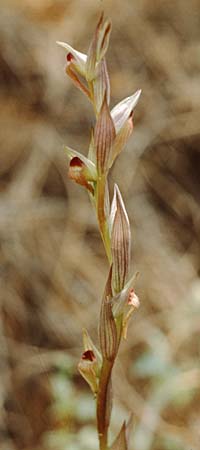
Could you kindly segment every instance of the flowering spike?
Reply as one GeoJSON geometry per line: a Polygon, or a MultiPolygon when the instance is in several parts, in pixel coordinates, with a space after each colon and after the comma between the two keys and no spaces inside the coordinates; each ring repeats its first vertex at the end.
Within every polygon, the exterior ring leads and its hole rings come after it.
{"type": "Polygon", "coordinates": [[[110,208],[108,173],[115,159],[121,151],[133,131],[133,112],[142,91],[138,91],[133,95],[124,99],[110,111],[109,107],[110,99],[110,84],[105,57],[109,41],[111,29],[111,24],[102,14],[95,30],[87,55],[77,51],[67,43],[58,42],[67,52],[66,58],[67,64],[65,70],[77,88],[87,95],[93,106],[96,118],[96,124],[92,133],[87,157],[68,147],[65,148],[69,161],[69,176],[76,182],[84,186],[88,189],[92,203],[97,213],[99,227],[109,262],[110,270],[102,301],[99,324],[99,332],[100,352],[95,346],[86,330],[83,331],[83,339],[84,351],[78,366],[80,372],[91,388],[97,399],[97,424],[100,449],[121,450],[128,450],[129,423],[124,423],[117,437],[111,446],[108,445],[108,435],[112,406],[112,382],[111,378],[113,366],[122,337],[126,337],[129,319],[133,312],[139,305],[139,300],[134,290],[135,276],[127,282],[129,273],[131,236],[128,216],[118,187],[115,184],[113,200],[110,208]]]}
{"type": "Polygon", "coordinates": [[[130,259],[130,253],[131,239],[130,226],[128,217],[121,194],[117,185],[115,185],[114,190],[114,194],[113,201],[111,209],[112,218],[110,219],[113,221],[111,235],[111,249],[113,265],[112,278],[112,283],[113,295],[121,291],[125,285],[126,279],[128,275],[129,271],[130,259]]]}
{"type": "Polygon", "coordinates": [[[107,173],[109,166],[109,162],[111,155],[112,147],[114,142],[115,136],[115,128],[111,117],[106,98],[106,94],[105,94],[102,106],[96,124],[94,134],[94,142],[96,150],[97,168],[99,174],[107,173]]]}
{"type": "Polygon", "coordinates": [[[118,133],[124,125],[127,120],[131,115],[138,101],[141,94],[141,90],[137,90],[136,93],[131,96],[124,99],[113,108],[111,112],[111,115],[115,125],[116,133],[118,133]]]}

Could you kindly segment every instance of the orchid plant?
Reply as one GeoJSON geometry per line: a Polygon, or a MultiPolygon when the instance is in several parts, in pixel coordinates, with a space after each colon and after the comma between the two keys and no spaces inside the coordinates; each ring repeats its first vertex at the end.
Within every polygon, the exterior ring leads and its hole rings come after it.
{"type": "Polygon", "coordinates": [[[86,188],[96,211],[98,223],[108,260],[109,267],[108,276],[102,300],[99,321],[99,348],[94,344],[87,331],[83,330],[83,352],[78,367],[81,374],[90,386],[96,401],[96,410],[99,445],[99,450],[129,450],[129,434],[131,420],[124,422],[114,442],[109,445],[108,438],[112,406],[112,396],[111,379],[112,371],[122,338],[126,338],[129,319],[133,312],[139,305],[139,300],[134,290],[136,275],[130,276],[130,266],[131,234],[129,220],[120,190],[115,183],[111,206],[108,183],[108,178],[110,170],[115,160],[126,144],[133,130],[133,111],[141,94],[140,90],[120,102],[110,112],[110,84],[105,57],[109,42],[111,30],[111,22],[104,18],[102,14],[95,30],[87,55],[76,50],[66,43],[62,42],[56,42],[67,51],[66,62],[66,72],[73,82],[88,98],[92,104],[97,122],[91,133],[88,157],[69,147],[64,147],[69,160],[69,177],[77,183],[86,188]]]}

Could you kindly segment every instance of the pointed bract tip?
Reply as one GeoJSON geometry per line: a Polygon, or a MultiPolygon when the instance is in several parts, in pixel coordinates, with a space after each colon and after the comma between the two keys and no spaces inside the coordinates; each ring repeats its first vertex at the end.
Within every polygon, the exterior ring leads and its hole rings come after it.
{"type": "Polygon", "coordinates": [[[122,195],[119,188],[117,184],[115,182],[114,187],[114,195],[116,199],[116,206],[118,206],[117,203],[117,201],[119,205],[120,203],[120,207],[121,207],[125,217],[127,221],[127,223],[129,223],[129,219],[127,213],[124,203],[122,196],[122,195]]]}
{"type": "Polygon", "coordinates": [[[138,101],[141,95],[142,91],[141,89],[140,89],[136,91],[134,95],[133,93],[133,97],[135,97],[135,106],[138,101]]]}
{"type": "Polygon", "coordinates": [[[127,97],[128,102],[126,103],[129,103],[129,108],[131,109],[130,113],[132,113],[134,108],[135,108],[139,100],[142,90],[140,89],[138,90],[132,95],[128,98],[127,97]]]}
{"type": "Polygon", "coordinates": [[[118,183],[114,183],[114,190],[115,196],[117,192],[119,194],[120,193],[119,188],[117,184],[118,183]]]}

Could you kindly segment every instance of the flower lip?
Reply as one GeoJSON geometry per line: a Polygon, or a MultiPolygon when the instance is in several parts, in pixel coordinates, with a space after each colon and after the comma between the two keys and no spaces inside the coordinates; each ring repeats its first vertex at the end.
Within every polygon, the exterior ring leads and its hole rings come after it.
{"type": "Polygon", "coordinates": [[[135,308],[139,308],[140,304],[139,298],[138,297],[135,292],[133,288],[132,288],[129,293],[128,300],[128,305],[133,306],[135,308]]]}
{"type": "Polygon", "coordinates": [[[82,359],[85,360],[93,362],[96,358],[94,352],[91,350],[86,350],[82,355],[82,359]]]}
{"type": "Polygon", "coordinates": [[[89,172],[90,174],[90,179],[94,181],[96,180],[97,174],[96,168],[94,163],[89,159],[82,154],[73,149],[69,148],[71,147],[64,146],[64,149],[67,155],[70,160],[70,167],[77,166],[80,168],[85,166],[89,172]]]}
{"type": "Polygon", "coordinates": [[[82,167],[84,166],[84,162],[82,161],[81,160],[79,157],[76,156],[72,158],[70,162],[70,166],[73,167],[77,167],[77,166],[81,168],[82,167]]]}
{"type": "Polygon", "coordinates": [[[69,62],[70,62],[74,60],[74,57],[72,53],[71,52],[67,53],[66,59],[68,63],[69,62]]]}

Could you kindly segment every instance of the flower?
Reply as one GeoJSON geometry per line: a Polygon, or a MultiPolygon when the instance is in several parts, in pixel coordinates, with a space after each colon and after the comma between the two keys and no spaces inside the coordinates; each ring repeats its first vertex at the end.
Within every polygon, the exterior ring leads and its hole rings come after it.
{"type": "Polygon", "coordinates": [[[67,50],[67,58],[66,73],[69,75],[75,85],[87,95],[94,104],[97,113],[99,112],[104,96],[105,90],[107,90],[107,100],[109,103],[109,80],[105,60],[105,55],[108,47],[111,29],[111,21],[105,20],[104,22],[103,13],[100,18],[91,41],[87,55],[74,49],[72,46],[65,42],[57,41],[57,44],[67,50]]]}
{"type": "Polygon", "coordinates": [[[133,111],[138,101],[141,94],[141,90],[137,90],[132,96],[127,97],[120,102],[111,110],[110,114],[115,130],[116,137],[113,145],[109,163],[109,169],[112,166],[118,154],[122,151],[126,144],[133,131],[133,111]]]}
{"type": "Polygon", "coordinates": [[[71,46],[67,43],[59,41],[56,41],[57,44],[67,50],[67,58],[68,62],[73,62],[74,65],[79,73],[84,76],[86,72],[86,67],[87,55],[78,51],[71,46]]]}
{"type": "Polygon", "coordinates": [[[80,153],[75,150],[74,150],[69,147],[65,146],[64,149],[67,155],[70,160],[69,171],[69,177],[75,181],[77,183],[84,186],[93,194],[94,192],[93,182],[95,182],[97,178],[97,173],[95,164],[89,159],[80,153]]]}
{"type": "Polygon", "coordinates": [[[136,272],[129,280],[121,291],[113,297],[112,302],[112,308],[113,314],[116,320],[117,321],[122,315],[122,334],[125,339],[126,339],[129,320],[131,316],[135,309],[138,309],[140,305],[140,302],[138,297],[135,292],[134,287],[133,287],[137,278],[140,272],[136,272]]]}
{"type": "Polygon", "coordinates": [[[113,267],[112,276],[112,290],[114,295],[121,291],[124,287],[129,272],[130,260],[131,234],[129,220],[121,194],[117,185],[115,183],[114,190],[114,194],[112,203],[111,208],[110,220],[111,236],[111,250],[113,267]]]}
{"type": "Polygon", "coordinates": [[[84,328],[83,333],[83,341],[84,351],[79,362],[78,367],[79,371],[83,377],[89,385],[95,396],[98,391],[99,380],[100,372],[102,364],[102,358],[100,353],[92,341],[87,331],[84,328]]]}
{"type": "Polygon", "coordinates": [[[111,111],[111,115],[115,126],[116,132],[117,134],[121,130],[124,125],[131,115],[138,101],[141,94],[141,90],[137,90],[132,96],[127,97],[117,104],[111,111]]]}

